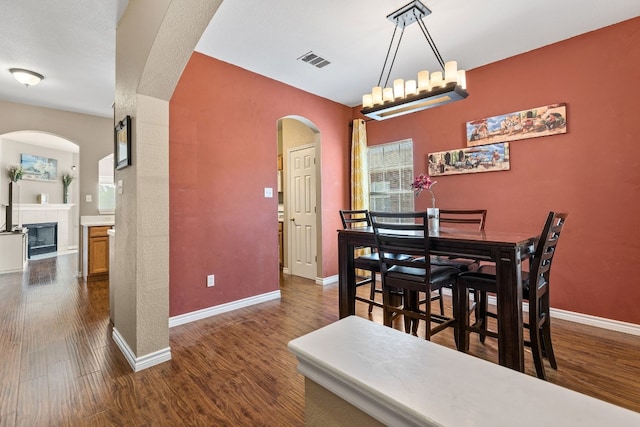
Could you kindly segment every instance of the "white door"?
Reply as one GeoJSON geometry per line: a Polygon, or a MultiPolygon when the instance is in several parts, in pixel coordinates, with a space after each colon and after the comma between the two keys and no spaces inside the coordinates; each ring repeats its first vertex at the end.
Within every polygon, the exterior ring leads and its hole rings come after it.
{"type": "Polygon", "coordinates": [[[289,162],[288,166],[289,174],[288,214],[289,222],[289,266],[290,274],[315,280],[317,274],[316,239],[316,179],[315,146],[306,146],[302,148],[295,147],[289,151],[289,162]]]}

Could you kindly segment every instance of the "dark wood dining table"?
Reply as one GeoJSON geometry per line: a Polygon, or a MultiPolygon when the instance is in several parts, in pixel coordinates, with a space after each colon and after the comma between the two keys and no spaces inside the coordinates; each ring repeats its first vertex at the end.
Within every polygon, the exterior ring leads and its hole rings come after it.
{"type": "MultiPolygon", "coordinates": [[[[491,231],[477,231],[445,228],[441,227],[439,232],[430,232],[430,251],[435,254],[452,255],[490,261],[496,263],[497,277],[497,287],[498,327],[500,331],[498,340],[499,364],[515,370],[524,372],[524,352],[522,302],[522,261],[531,254],[538,236],[534,233],[491,231]]],[[[372,227],[338,229],[339,287],[339,313],[340,319],[355,314],[355,285],[354,248],[360,246],[376,246],[375,237],[372,227]]],[[[466,334],[458,334],[458,347],[464,350],[467,346],[466,334]]]]}

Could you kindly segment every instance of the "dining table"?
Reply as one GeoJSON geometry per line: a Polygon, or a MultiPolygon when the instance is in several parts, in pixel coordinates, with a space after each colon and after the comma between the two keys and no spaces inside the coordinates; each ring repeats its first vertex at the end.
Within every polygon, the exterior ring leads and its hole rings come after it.
{"type": "MultiPolygon", "coordinates": [[[[522,303],[522,263],[533,251],[538,235],[533,232],[517,232],[494,230],[471,230],[440,227],[438,231],[429,231],[429,249],[432,254],[470,258],[495,263],[497,279],[497,291],[496,295],[498,335],[498,356],[500,365],[522,372],[524,371],[524,349],[522,303]]],[[[355,314],[356,281],[354,263],[354,248],[363,246],[376,247],[376,242],[373,226],[338,229],[339,289],[339,317],[343,318],[355,314]]],[[[467,333],[457,332],[457,348],[463,350],[468,348],[467,333]]]]}

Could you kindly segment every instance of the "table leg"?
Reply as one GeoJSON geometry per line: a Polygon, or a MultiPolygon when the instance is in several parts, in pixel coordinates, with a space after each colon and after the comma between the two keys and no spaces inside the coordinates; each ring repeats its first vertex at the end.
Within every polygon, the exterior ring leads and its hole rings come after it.
{"type": "Polygon", "coordinates": [[[338,236],[338,249],[339,271],[339,318],[343,318],[355,314],[355,286],[354,251],[354,246],[349,244],[347,236],[339,233],[338,236]]]}
{"type": "Polygon", "coordinates": [[[499,334],[498,340],[499,358],[499,364],[521,372],[524,372],[524,352],[522,306],[521,253],[519,248],[512,248],[508,251],[503,251],[497,264],[497,307],[498,317],[497,321],[499,334]]]}
{"type": "Polygon", "coordinates": [[[469,323],[468,315],[469,305],[469,290],[464,286],[458,286],[457,282],[453,288],[454,316],[456,324],[454,329],[454,333],[457,350],[464,352],[468,352],[469,348],[469,334],[466,329],[469,323]]]}

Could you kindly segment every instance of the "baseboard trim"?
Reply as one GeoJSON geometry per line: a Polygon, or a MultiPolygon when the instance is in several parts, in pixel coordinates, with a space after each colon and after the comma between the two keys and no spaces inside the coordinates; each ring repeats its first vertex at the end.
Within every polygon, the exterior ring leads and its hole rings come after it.
{"type": "Polygon", "coordinates": [[[333,275],[335,276],[330,276],[325,278],[317,277],[315,281],[316,284],[324,286],[330,284],[337,283],[339,279],[339,275],[333,275]]]}
{"type": "Polygon", "coordinates": [[[112,337],[118,347],[121,351],[132,368],[135,373],[140,371],[167,361],[171,360],[171,354],[170,347],[165,348],[143,356],[137,357],[135,355],[124,339],[114,326],[112,333],[112,337]]]}
{"type": "MultiPolygon", "coordinates": [[[[552,318],[569,321],[576,323],[592,326],[608,330],[620,332],[637,336],[640,336],[640,325],[585,314],[559,309],[552,308],[550,310],[552,318]]],[[[489,296],[488,303],[496,306],[496,300],[495,296],[489,296]]],[[[528,303],[523,303],[523,311],[528,312],[528,303]]],[[[449,289],[446,290],[450,293],[449,289]]]]}
{"type": "Polygon", "coordinates": [[[175,316],[169,318],[169,328],[189,323],[231,311],[280,298],[281,296],[280,290],[254,296],[240,300],[227,303],[175,316]]]}
{"type": "Polygon", "coordinates": [[[551,308],[551,314],[553,318],[564,320],[587,325],[637,336],[640,336],[640,325],[590,315],[558,309],[551,308]]]}

